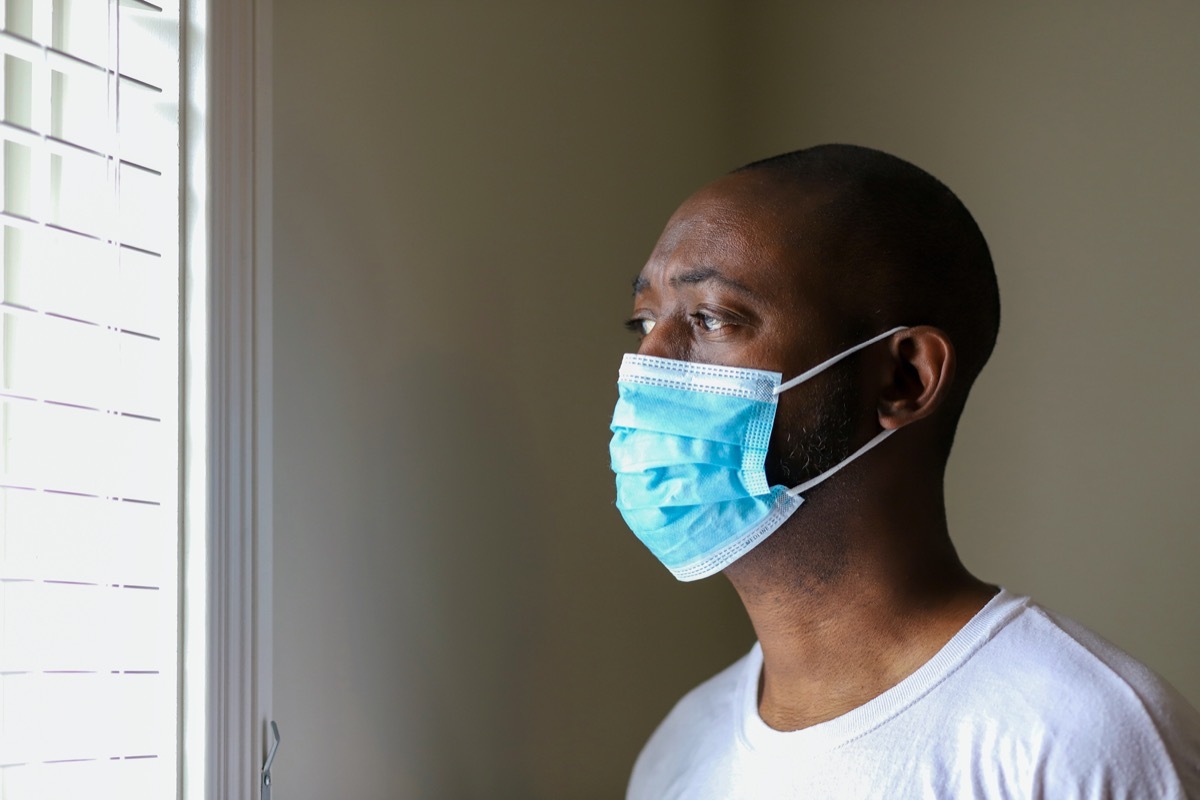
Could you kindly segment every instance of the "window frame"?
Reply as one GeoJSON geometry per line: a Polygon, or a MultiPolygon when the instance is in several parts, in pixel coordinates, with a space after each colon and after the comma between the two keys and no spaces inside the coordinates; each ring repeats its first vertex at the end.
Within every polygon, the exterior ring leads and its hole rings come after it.
{"type": "Polygon", "coordinates": [[[182,43],[183,210],[184,396],[185,400],[182,585],[183,646],[179,794],[184,799],[258,800],[272,712],[272,427],[271,0],[184,0],[182,43]]]}

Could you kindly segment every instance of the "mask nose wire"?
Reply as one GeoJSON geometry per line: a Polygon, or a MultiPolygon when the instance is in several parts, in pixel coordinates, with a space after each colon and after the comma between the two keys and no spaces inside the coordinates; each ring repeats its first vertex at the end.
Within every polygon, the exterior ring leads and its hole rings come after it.
{"type": "Polygon", "coordinates": [[[898,332],[906,330],[911,326],[898,326],[875,336],[834,356],[772,389],[772,394],[777,395],[813,377],[851,355],[898,332]]]}

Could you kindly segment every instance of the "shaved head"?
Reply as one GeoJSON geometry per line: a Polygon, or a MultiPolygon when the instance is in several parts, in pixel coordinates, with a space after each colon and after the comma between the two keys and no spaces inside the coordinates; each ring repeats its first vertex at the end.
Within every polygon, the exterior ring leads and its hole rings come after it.
{"type": "Polygon", "coordinates": [[[986,240],[968,210],[945,185],[921,169],[897,157],[869,148],[847,145],[822,145],[757,161],[735,170],[734,174],[760,178],[772,186],[771,195],[795,198],[795,240],[790,244],[821,263],[838,285],[847,341],[858,339],[895,324],[930,324],[947,332],[958,356],[958,374],[947,404],[952,422],[956,422],[970,386],[992,353],[998,331],[1000,310],[997,282],[986,240]]]}

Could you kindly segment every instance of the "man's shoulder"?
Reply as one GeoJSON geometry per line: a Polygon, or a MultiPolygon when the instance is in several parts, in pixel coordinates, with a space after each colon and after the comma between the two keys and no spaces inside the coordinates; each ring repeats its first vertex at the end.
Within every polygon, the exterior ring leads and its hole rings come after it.
{"type": "Polygon", "coordinates": [[[1172,687],[1149,668],[1089,628],[1028,600],[1025,607],[963,666],[962,674],[950,682],[958,684],[939,698],[955,706],[953,715],[967,718],[981,740],[1011,751],[1015,759],[1033,767],[1051,785],[1077,782],[1088,776],[1106,786],[1156,786],[1157,796],[1177,797],[1178,781],[1190,792],[1200,792],[1200,714],[1172,687]]]}
{"type": "Polygon", "coordinates": [[[734,715],[735,696],[748,671],[753,668],[750,662],[761,661],[757,643],[750,652],[689,691],[679,700],[665,719],[664,724],[669,721],[685,725],[693,722],[724,720],[734,715]]]}
{"type": "Polygon", "coordinates": [[[1162,706],[1187,705],[1186,701],[1164,680],[1144,664],[1084,625],[1026,599],[1023,610],[1006,624],[979,653],[973,667],[1002,677],[1008,686],[1044,701],[1087,699],[1093,709],[1141,714],[1162,706]]]}
{"type": "Polygon", "coordinates": [[[714,731],[728,731],[739,719],[737,704],[738,690],[758,652],[756,644],[753,650],[723,670],[686,693],[674,706],[653,733],[645,748],[653,754],[677,751],[686,740],[700,738],[714,731]]]}
{"type": "Polygon", "coordinates": [[[680,699],[657,727],[643,748],[634,766],[629,787],[629,798],[662,797],[673,783],[684,776],[693,776],[697,769],[721,769],[724,761],[732,755],[741,715],[740,699],[744,683],[761,659],[757,644],[751,651],[728,667],[691,690],[680,699]]]}

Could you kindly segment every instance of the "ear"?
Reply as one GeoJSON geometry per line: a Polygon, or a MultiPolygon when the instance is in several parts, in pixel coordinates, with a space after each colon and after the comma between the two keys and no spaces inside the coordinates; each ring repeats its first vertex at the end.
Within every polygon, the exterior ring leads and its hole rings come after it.
{"type": "Polygon", "coordinates": [[[898,333],[887,340],[890,358],[885,362],[884,384],[879,396],[878,417],[880,426],[886,430],[894,430],[929,416],[945,401],[954,379],[956,360],[954,348],[948,336],[940,329],[929,326],[918,326],[898,333]]]}

